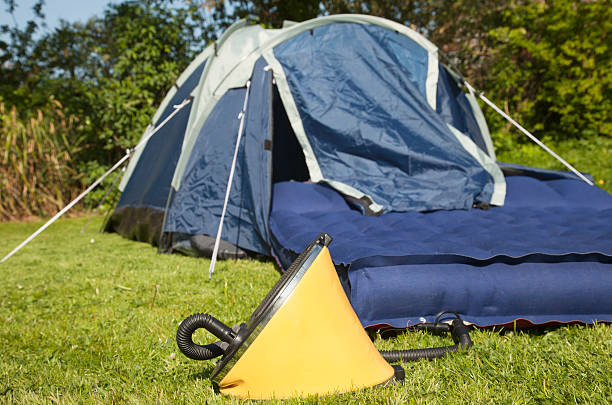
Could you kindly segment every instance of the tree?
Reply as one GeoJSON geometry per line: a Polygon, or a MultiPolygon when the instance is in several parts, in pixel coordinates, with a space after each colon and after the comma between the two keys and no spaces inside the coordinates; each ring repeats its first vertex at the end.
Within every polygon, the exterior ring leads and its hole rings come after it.
{"type": "Polygon", "coordinates": [[[103,19],[95,22],[93,29],[95,39],[92,43],[92,52],[97,62],[90,66],[91,85],[94,90],[88,94],[92,111],[93,125],[100,139],[106,143],[105,148],[114,149],[118,146],[125,147],[133,145],[143,131],[161,100],[201,46],[201,42],[196,39],[195,26],[190,20],[190,14],[184,9],[171,9],[158,4],[148,5],[144,2],[126,2],[108,7],[103,19]]]}
{"type": "Polygon", "coordinates": [[[80,117],[89,147],[84,149],[81,161],[96,161],[100,164],[106,164],[118,156],[123,149],[134,144],[140,136],[161,100],[182,71],[202,47],[197,30],[199,25],[193,20],[190,8],[169,8],[161,2],[139,1],[127,1],[122,3],[109,5],[102,18],[94,18],[84,23],[62,23],[52,32],[35,41],[24,38],[34,32],[33,23],[23,32],[16,28],[10,30],[11,40],[3,55],[1,89],[7,103],[17,106],[19,111],[31,111],[37,108],[42,108],[52,100],[60,101],[67,115],[80,117]]]}
{"type": "MultiPolygon", "coordinates": [[[[44,25],[44,14],[41,12],[44,5],[44,0],[38,0],[32,7],[34,14],[34,19],[28,21],[25,28],[21,29],[16,23],[12,28],[9,24],[0,25],[0,92],[2,99],[7,100],[10,104],[14,104],[13,90],[26,87],[37,81],[39,70],[31,55],[36,44],[34,37],[40,26],[44,25]]],[[[16,6],[15,0],[2,0],[7,7],[6,11],[12,15],[14,13],[16,6]]]]}
{"type": "Polygon", "coordinates": [[[257,16],[260,23],[269,26],[281,26],[284,20],[297,21],[299,22],[314,18],[319,14],[319,10],[320,1],[316,0],[258,0],[252,1],[244,0],[233,2],[235,7],[235,15],[240,18],[243,18],[250,15],[257,16]]]}
{"type": "MultiPolygon", "coordinates": [[[[612,30],[612,9],[605,0],[518,0],[510,1],[478,0],[458,0],[454,1],[434,0],[411,1],[385,0],[322,0],[321,7],[327,13],[366,13],[391,19],[410,26],[419,31],[435,43],[446,56],[443,60],[456,66],[478,88],[482,90],[531,130],[542,136],[561,138],[600,135],[612,136],[612,97],[612,77],[608,74],[612,67],[611,45],[609,34],[612,30]]],[[[501,118],[487,110],[490,124],[497,129],[506,124],[501,118]]]]}
{"type": "Polygon", "coordinates": [[[564,1],[555,0],[511,2],[501,13],[501,23],[489,31],[492,42],[484,65],[488,73],[483,85],[511,110],[516,111],[528,127],[544,135],[559,138],[601,135],[612,136],[612,97],[612,77],[608,74],[612,69],[612,45],[608,34],[612,31],[612,8],[604,1],[564,1]]]}

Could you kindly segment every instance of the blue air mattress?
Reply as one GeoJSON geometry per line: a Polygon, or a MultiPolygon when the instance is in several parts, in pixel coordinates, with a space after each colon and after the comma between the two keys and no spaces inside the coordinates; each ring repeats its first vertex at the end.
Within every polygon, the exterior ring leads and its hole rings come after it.
{"type": "Polygon", "coordinates": [[[343,281],[352,304],[363,325],[404,327],[425,321],[431,322],[438,311],[450,309],[460,313],[465,320],[481,326],[517,324],[522,327],[533,324],[612,321],[612,196],[600,189],[572,179],[537,180],[531,177],[516,176],[507,178],[506,206],[480,209],[446,211],[389,213],[378,216],[365,216],[350,206],[336,191],[324,186],[310,183],[284,182],[275,184],[270,221],[275,256],[286,267],[308,243],[322,231],[334,237],[330,250],[335,263],[349,269],[343,281]]]}

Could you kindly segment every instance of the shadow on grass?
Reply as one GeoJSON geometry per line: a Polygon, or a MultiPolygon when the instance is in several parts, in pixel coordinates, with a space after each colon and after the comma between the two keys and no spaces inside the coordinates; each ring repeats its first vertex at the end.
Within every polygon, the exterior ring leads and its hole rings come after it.
{"type": "MultiPolygon", "coordinates": [[[[502,336],[506,335],[511,336],[515,334],[523,334],[531,336],[542,336],[548,333],[556,331],[563,328],[579,328],[590,329],[602,325],[612,325],[610,322],[600,322],[592,324],[586,324],[579,322],[572,322],[568,323],[552,323],[541,325],[534,325],[517,327],[507,326],[503,327],[499,326],[479,327],[470,326],[470,330],[475,330],[488,331],[492,333],[496,333],[502,336]]],[[[371,339],[374,341],[377,335],[384,339],[389,339],[394,338],[405,333],[421,331],[413,327],[411,328],[394,328],[366,329],[371,339]]],[[[434,335],[443,336],[446,334],[439,334],[428,332],[434,335]]]]}
{"type": "Polygon", "coordinates": [[[201,372],[195,373],[190,374],[189,377],[190,380],[207,380],[211,378],[212,372],[214,369],[214,365],[209,362],[205,363],[201,363],[206,365],[206,367],[201,372]]]}
{"type": "Polygon", "coordinates": [[[591,324],[585,324],[581,322],[570,322],[568,323],[552,323],[541,325],[534,325],[526,327],[517,328],[509,327],[504,328],[500,327],[490,327],[478,328],[484,330],[489,330],[493,332],[497,332],[501,335],[510,335],[519,333],[531,336],[543,336],[550,332],[558,331],[559,329],[570,328],[591,329],[600,325],[609,325],[612,323],[606,322],[598,322],[591,324]]]}

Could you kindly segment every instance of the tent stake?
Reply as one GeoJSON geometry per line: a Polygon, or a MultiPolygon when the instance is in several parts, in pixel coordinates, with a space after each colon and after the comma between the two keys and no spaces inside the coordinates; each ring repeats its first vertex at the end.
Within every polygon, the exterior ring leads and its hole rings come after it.
{"type": "MultiPolygon", "coordinates": [[[[594,184],[575,168],[570,164],[558,155],[537,138],[504,112],[480,92],[477,92],[480,98],[488,105],[517,128],[539,146],[556,159],[585,182],[593,187],[594,184]]],[[[475,90],[468,82],[464,80],[465,85],[472,91],[476,92],[475,90]]]]}
{"type": "Polygon", "coordinates": [[[43,225],[8,254],[0,261],[0,263],[3,263],[37,236],[58,219],[65,213],[82,199],[105,179],[109,175],[131,157],[132,152],[142,148],[151,137],[160,129],[184,107],[191,102],[192,97],[188,96],[181,104],[174,106],[175,110],[149,134],[138,143],[132,150],[128,149],[123,157],[118,161],[106,172],[93,183],[83,192],[61,210],[43,225]]]}
{"type": "Polygon", "coordinates": [[[209,270],[209,278],[210,280],[214,271],[222,232],[223,224],[228,202],[236,164],[241,139],[244,126],[244,123],[249,95],[250,91],[250,79],[246,84],[246,91],[242,110],[239,115],[240,122],[234,154],[227,185],[223,208],[222,211],[211,259],[209,270]]]}

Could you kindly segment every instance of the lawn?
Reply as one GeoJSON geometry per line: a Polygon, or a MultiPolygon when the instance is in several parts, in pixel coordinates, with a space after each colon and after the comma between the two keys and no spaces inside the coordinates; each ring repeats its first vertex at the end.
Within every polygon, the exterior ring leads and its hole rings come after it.
{"type": "MultiPolygon", "coordinates": [[[[542,139],[544,143],[578,170],[590,174],[597,186],[604,189],[612,194],[612,138],[603,136],[592,136],[578,139],[570,139],[554,141],[547,138],[542,139]]],[[[566,167],[533,142],[529,141],[525,136],[513,128],[507,132],[502,131],[493,133],[492,136],[498,160],[501,161],[554,170],[568,170],[566,167]]]]}
{"type": "MultiPolygon", "coordinates": [[[[174,338],[178,323],[189,314],[198,311],[209,312],[231,325],[245,320],[280,276],[271,262],[249,261],[220,261],[212,280],[207,278],[208,260],[172,255],[158,255],[152,246],[126,240],[114,234],[97,233],[102,219],[96,216],[83,234],[79,232],[87,218],[61,220],[0,267],[0,403],[239,403],[213,392],[208,376],[214,363],[187,360],[177,349],[174,338]]],[[[575,326],[525,332],[484,329],[473,331],[474,349],[439,360],[405,364],[407,378],[404,385],[362,390],[356,393],[309,399],[314,403],[545,403],[584,402],[598,404],[612,402],[612,326],[598,325],[593,327],[575,326]]],[[[388,350],[449,344],[450,339],[413,332],[392,339],[375,341],[376,346],[388,350]]],[[[42,223],[1,223],[0,228],[0,257],[5,255],[42,223]]],[[[205,344],[213,339],[210,335],[198,332],[196,339],[205,344]]]]}

